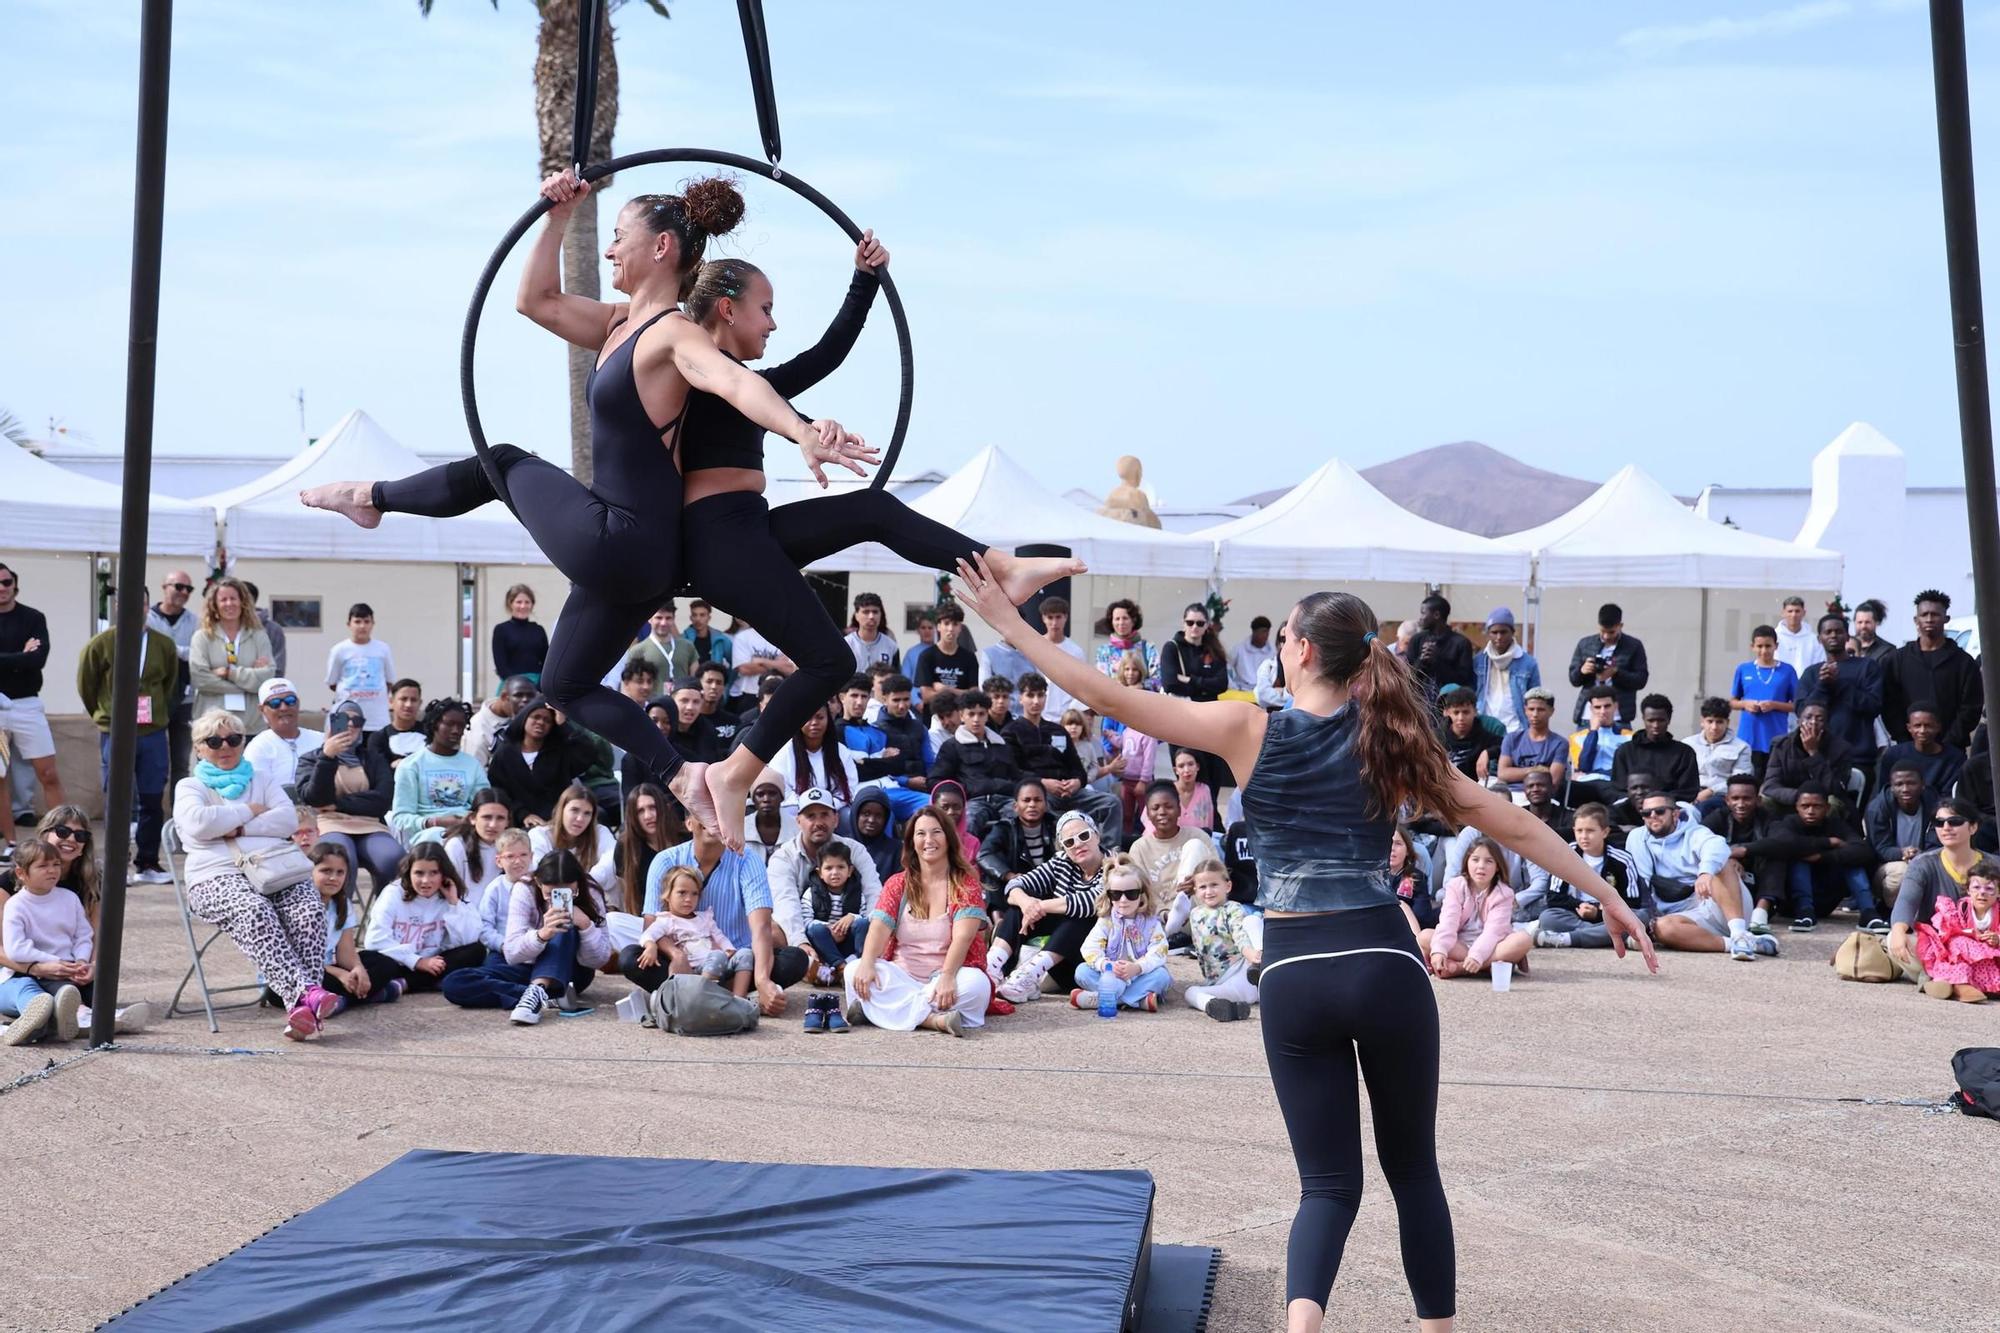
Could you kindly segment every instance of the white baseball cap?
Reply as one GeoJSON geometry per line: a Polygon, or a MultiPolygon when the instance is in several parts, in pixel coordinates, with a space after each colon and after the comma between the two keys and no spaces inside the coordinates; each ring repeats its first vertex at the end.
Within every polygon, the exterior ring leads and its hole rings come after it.
{"type": "Polygon", "coordinates": [[[287,679],[280,677],[265,681],[259,688],[258,699],[260,705],[267,703],[273,696],[287,693],[297,696],[299,692],[294,684],[287,679]]]}
{"type": "Polygon", "coordinates": [[[822,806],[830,810],[837,810],[838,806],[829,793],[821,787],[814,786],[805,789],[798,795],[797,808],[801,812],[814,805],[822,806]]]}

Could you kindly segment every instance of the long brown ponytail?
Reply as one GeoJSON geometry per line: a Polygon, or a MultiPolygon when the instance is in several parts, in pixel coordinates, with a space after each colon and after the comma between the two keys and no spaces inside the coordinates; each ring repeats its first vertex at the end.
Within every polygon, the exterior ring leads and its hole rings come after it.
{"type": "Polygon", "coordinates": [[[1344,592],[1317,592],[1301,600],[1295,609],[1298,634],[1315,648],[1318,673],[1330,682],[1347,685],[1358,712],[1357,751],[1362,774],[1373,790],[1372,812],[1381,817],[1448,813],[1456,806],[1452,794],[1453,770],[1421,692],[1407,665],[1379,635],[1379,621],[1369,606],[1359,598],[1344,592]]]}

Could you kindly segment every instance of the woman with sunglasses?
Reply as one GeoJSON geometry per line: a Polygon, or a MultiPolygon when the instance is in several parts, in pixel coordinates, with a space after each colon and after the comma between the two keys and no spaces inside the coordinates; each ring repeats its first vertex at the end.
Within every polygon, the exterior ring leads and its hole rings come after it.
{"type": "Polygon", "coordinates": [[[321,897],[309,878],[270,896],[258,892],[238,868],[237,857],[274,849],[288,842],[300,826],[296,808],[283,789],[289,775],[261,772],[244,758],[245,732],[241,722],[232,712],[216,709],[200,714],[192,725],[194,744],[192,771],[175,788],[174,815],[176,831],[186,852],[187,903],[194,914],[223,928],[256,966],[269,989],[277,994],[287,1010],[286,1038],[302,1041],[318,1034],[322,1021],[338,1009],[338,998],[321,987],[326,924],[321,897]]]}
{"type": "Polygon", "coordinates": [[[1031,1001],[1041,996],[1045,979],[1053,977],[1060,993],[1069,990],[1082,947],[1098,920],[1099,897],[1104,885],[1106,852],[1094,821],[1078,810],[1062,814],[1055,829],[1058,856],[1006,884],[1004,901],[985,968],[1001,997],[1013,1005],[1031,1001]],[[1021,951],[1022,940],[1044,934],[1048,937],[1042,949],[1021,951]],[[1020,951],[1019,962],[1012,975],[1006,975],[1006,963],[1020,951]]]}
{"type": "MultiPolygon", "coordinates": [[[[35,826],[31,837],[52,847],[60,858],[61,868],[57,886],[72,890],[95,927],[102,880],[101,869],[91,852],[92,834],[89,818],[82,809],[73,805],[58,805],[47,812],[35,826]]],[[[0,908],[16,889],[14,871],[0,871],[0,908]]]]}
{"type": "Polygon", "coordinates": [[[1362,1170],[1357,1065],[1365,1073],[1381,1165],[1395,1197],[1404,1263],[1421,1329],[1449,1330],[1455,1313],[1455,1254],[1436,1152],[1440,1026],[1429,971],[1386,874],[1398,814],[1434,815],[1478,829],[1600,900],[1618,953],[1628,932],[1654,969],[1652,942],[1622,899],[1539,819],[1453,770],[1411,670],[1379,635],[1379,622],[1367,604],[1347,593],[1315,592],[1291,608],[1279,660],[1295,706],[1270,715],[1247,701],[1204,701],[1123,689],[1050,648],[1010,611],[989,572],[975,563],[961,568],[965,604],[1081,703],[1168,741],[1215,753],[1246,781],[1241,795],[1258,864],[1258,899],[1266,920],[1260,999],[1266,1056],[1300,1173],[1302,1197],[1288,1246],[1287,1321],[1293,1332],[1319,1329],[1361,1194],[1362,1170]]]}
{"type": "MultiPolygon", "coordinates": [[[[1214,701],[1229,688],[1228,657],[1217,626],[1212,622],[1204,603],[1189,603],[1184,610],[1182,627],[1160,649],[1158,674],[1161,692],[1199,702],[1214,701]]],[[[1226,805],[1225,788],[1234,786],[1234,778],[1222,760],[1212,753],[1177,745],[1170,748],[1176,761],[1182,752],[1194,753],[1197,761],[1197,781],[1207,786],[1218,805],[1226,805]]]]}
{"type": "Polygon", "coordinates": [[[1917,923],[1930,923],[1939,897],[1956,900],[1964,896],[1969,871],[1983,856],[1973,842],[1979,831],[1979,811],[1970,800],[1953,796],[1937,803],[1931,824],[1940,845],[1936,850],[1925,852],[1909,862],[1891,912],[1887,950],[1898,966],[1901,978],[1922,985],[1930,981],[1915,953],[1913,935],[1917,923]]]}

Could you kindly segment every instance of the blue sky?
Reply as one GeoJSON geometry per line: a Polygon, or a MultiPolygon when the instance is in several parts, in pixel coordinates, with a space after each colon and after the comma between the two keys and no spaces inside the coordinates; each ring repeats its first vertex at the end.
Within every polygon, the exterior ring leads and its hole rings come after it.
{"type": "MultiPolygon", "coordinates": [[[[1598,479],[1635,460],[1673,487],[1806,484],[1809,456],[1851,420],[1869,419],[1909,451],[1913,482],[1952,483],[1958,464],[1925,8],[1914,0],[1378,5],[771,3],[768,10],[787,164],[888,240],[917,340],[917,408],[906,465],[950,469],[987,442],[1003,445],[1057,487],[1106,488],[1116,453],[1138,452],[1165,500],[1225,499],[1297,479],[1332,453],[1362,466],[1447,440],[1478,438],[1535,464],[1598,479]]],[[[455,363],[464,302],[487,252],[533,191],[532,4],[442,0],[426,22],[412,0],[181,0],[177,12],[158,428],[162,450],[281,451],[298,444],[297,389],[314,433],[355,405],[425,451],[462,446],[455,363]]],[[[9,0],[0,14],[0,165],[11,180],[0,235],[8,276],[0,336],[0,400],[39,431],[52,416],[114,449],[121,435],[138,5],[9,0]]],[[[669,23],[633,2],[617,16],[623,91],[618,150],[687,144],[759,151],[733,5],[680,0],[669,23]]],[[[831,225],[772,186],[752,183],[749,222],[732,244],[777,277],[778,354],[810,342],[838,302],[851,252],[831,225]]],[[[501,300],[483,333],[482,408],[492,436],[567,454],[562,353],[501,300]]],[[[878,317],[849,365],[803,403],[885,441],[894,406],[893,339],[878,317]]],[[[2000,4],[1971,4],[1975,137],[1987,180],[2000,177],[2000,4]]],[[[673,187],[683,173],[660,167],[625,178],[615,194],[673,187]]]]}

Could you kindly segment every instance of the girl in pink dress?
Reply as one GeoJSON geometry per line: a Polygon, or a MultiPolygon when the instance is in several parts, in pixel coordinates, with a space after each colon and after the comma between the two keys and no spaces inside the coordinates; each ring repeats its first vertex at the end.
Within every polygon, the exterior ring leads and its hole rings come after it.
{"type": "Polygon", "coordinates": [[[2000,909],[2000,864],[1984,859],[1970,869],[1964,898],[1954,899],[1938,896],[1932,922],[1917,924],[1916,952],[1930,981],[1923,989],[1935,998],[1952,998],[1969,1003],[1982,1003],[1989,995],[2000,994],[2000,909]]]}

